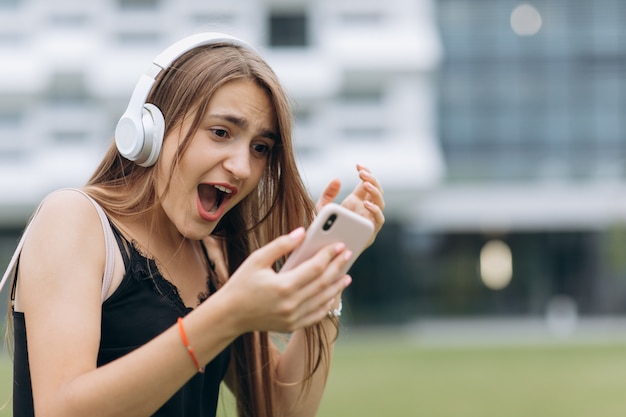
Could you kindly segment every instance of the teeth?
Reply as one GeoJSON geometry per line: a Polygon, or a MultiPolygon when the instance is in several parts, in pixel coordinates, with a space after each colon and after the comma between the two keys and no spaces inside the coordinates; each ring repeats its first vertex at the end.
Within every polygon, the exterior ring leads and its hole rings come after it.
{"type": "Polygon", "coordinates": [[[231,194],[232,192],[233,191],[223,186],[219,185],[214,185],[215,188],[220,191],[227,194],[231,194]]]}

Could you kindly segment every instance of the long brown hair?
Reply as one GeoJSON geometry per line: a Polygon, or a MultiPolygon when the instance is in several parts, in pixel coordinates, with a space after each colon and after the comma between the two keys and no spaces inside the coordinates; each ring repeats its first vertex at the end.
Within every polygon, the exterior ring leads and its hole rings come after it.
{"type": "MultiPolygon", "coordinates": [[[[180,159],[187,149],[215,91],[226,83],[236,79],[251,79],[267,92],[276,114],[279,138],[270,155],[266,169],[257,189],[224,216],[213,233],[222,238],[230,274],[234,272],[252,251],[273,239],[300,226],[309,224],[314,214],[314,205],[305,188],[297,169],[292,144],[292,116],[290,103],[274,72],[254,51],[228,44],[214,44],[193,49],[177,59],[169,69],[160,75],[147,100],[161,109],[165,120],[165,135],[182,124],[184,118],[195,115],[190,128],[180,145],[169,178],[174,177],[180,159]]],[[[159,203],[155,185],[158,165],[146,168],[122,158],[113,144],[85,188],[106,210],[119,216],[131,216],[149,212],[159,203]]],[[[234,343],[232,350],[235,363],[235,393],[239,415],[243,417],[276,416],[275,389],[281,383],[272,372],[275,368],[268,334],[263,331],[241,335],[234,343]]],[[[320,324],[306,329],[307,340],[306,365],[309,372],[302,382],[302,395],[308,390],[311,375],[321,366],[328,365],[329,342],[320,324]]]]}

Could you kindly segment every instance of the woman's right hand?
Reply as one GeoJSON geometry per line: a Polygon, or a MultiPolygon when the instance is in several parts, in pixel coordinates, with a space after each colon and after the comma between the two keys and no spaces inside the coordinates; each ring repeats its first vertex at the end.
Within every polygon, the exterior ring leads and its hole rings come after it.
{"type": "Polygon", "coordinates": [[[278,259],[291,252],[304,240],[305,232],[302,227],[286,235],[281,236],[255,251],[246,259],[216,295],[229,297],[229,303],[233,308],[233,318],[241,333],[253,331],[266,331],[289,332],[315,324],[325,317],[339,295],[351,282],[351,277],[347,275],[340,276],[340,271],[352,254],[342,243],[331,244],[320,250],[315,256],[289,271],[277,273],[272,268],[278,259]]]}

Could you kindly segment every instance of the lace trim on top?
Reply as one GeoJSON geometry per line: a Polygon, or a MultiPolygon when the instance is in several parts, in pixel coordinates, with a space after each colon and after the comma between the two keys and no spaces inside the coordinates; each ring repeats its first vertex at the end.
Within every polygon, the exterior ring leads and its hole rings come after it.
{"type": "MultiPolygon", "coordinates": [[[[128,272],[132,278],[140,281],[149,280],[152,282],[154,291],[165,298],[180,314],[183,315],[194,309],[191,307],[187,307],[184,303],[177,287],[164,277],[155,259],[146,255],[139,249],[134,241],[128,242],[125,238],[129,252],[130,264],[128,272]]],[[[206,292],[199,293],[198,300],[198,304],[206,300],[216,289],[211,278],[211,273],[208,273],[206,279],[207,283],[206,292]]],[[[205,258],[212,269],[212,263],[208,258],[205,248],[203,247],[205,258]]]]}

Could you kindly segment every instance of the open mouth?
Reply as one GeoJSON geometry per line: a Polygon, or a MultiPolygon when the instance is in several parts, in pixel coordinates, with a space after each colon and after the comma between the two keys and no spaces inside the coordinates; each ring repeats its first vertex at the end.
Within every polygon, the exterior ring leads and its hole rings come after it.
{"type": "Polygon", "coordinates": [[[221,185],[213,184],[200,184],[198,187],[198,193],[201,205],[204,211],[210,214],[214,214],[218,212],[222,206],[224,206],[233,195],[233,190],[221,185]]]}

